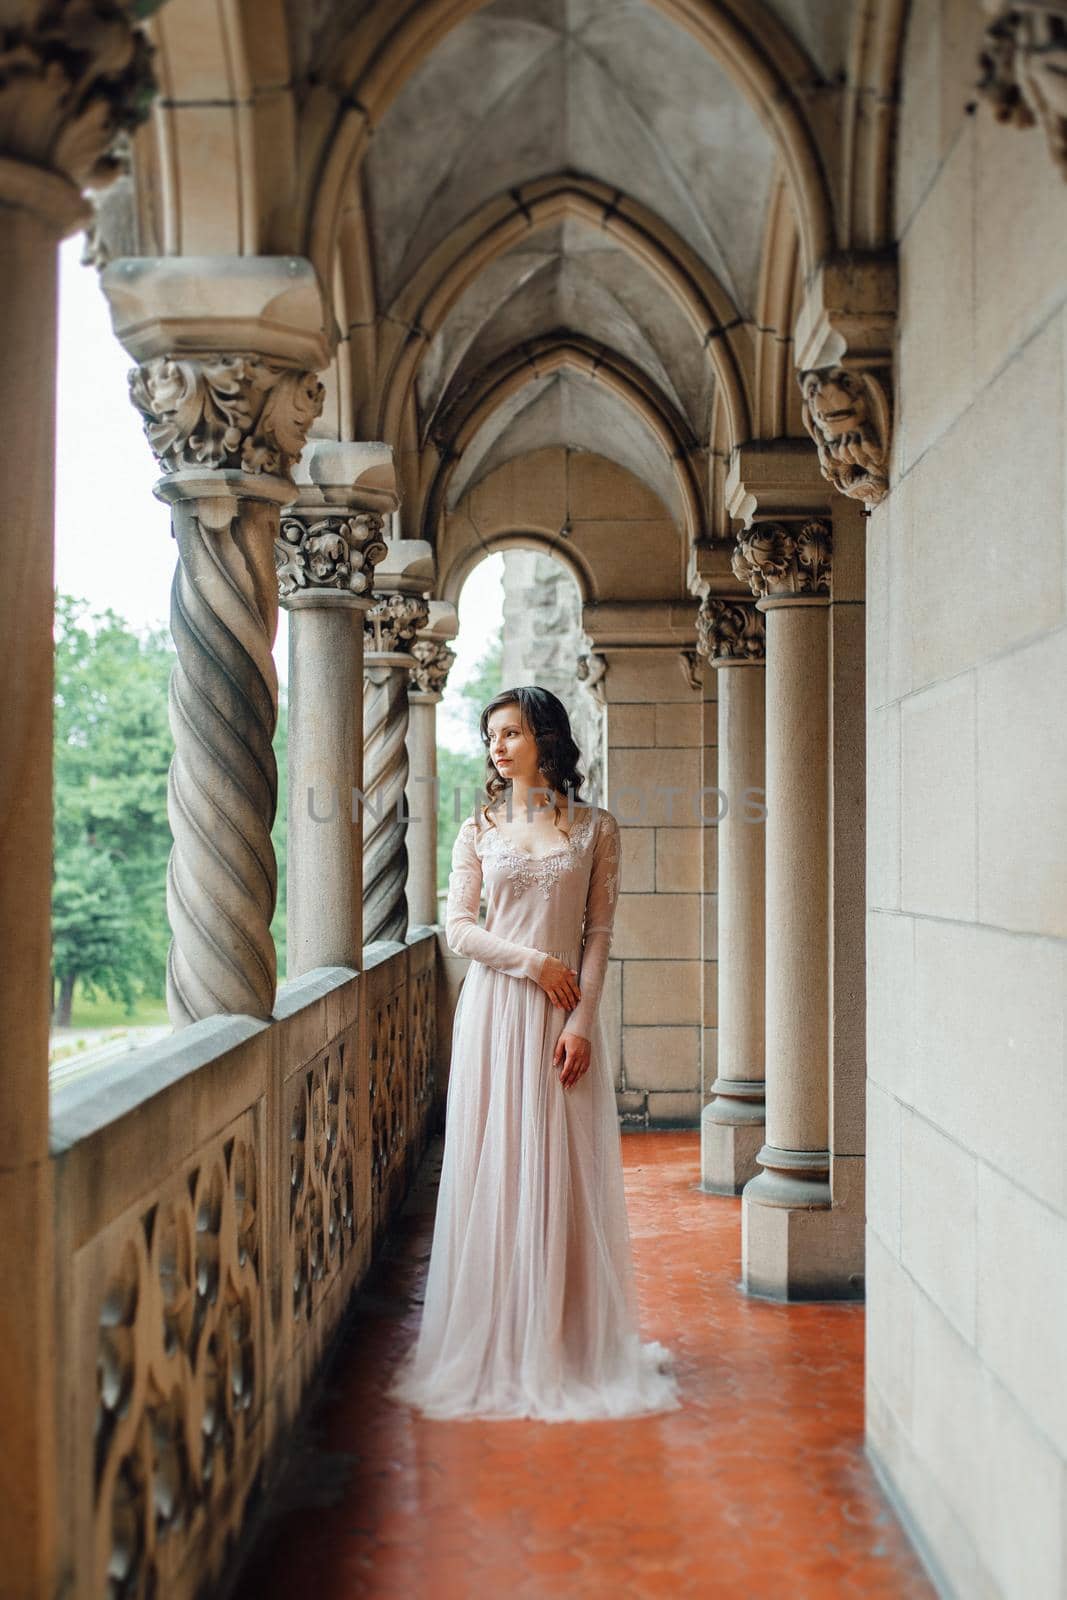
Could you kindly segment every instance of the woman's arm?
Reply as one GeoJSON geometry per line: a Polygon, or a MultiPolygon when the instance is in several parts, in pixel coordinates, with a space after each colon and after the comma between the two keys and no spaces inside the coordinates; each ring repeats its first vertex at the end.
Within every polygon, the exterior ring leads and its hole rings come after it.
{"type": "Polygon", "coordinates": [[[581,996],[579,1003],[566,1022],[563,1032],[574,1033],[591,1041],[607,967],[619,890],[620,858],[621,853],[619,825],[613,813],[601,811],[594,846],[585,916],[585,929],[579,977],[581,996]]]}
{"type": "Polygon", "coordinates": [[[476,849],[476,822],[469,816],[460,828],[453,847],[445,917],[445,936],[448,947],[456,953],[513,976],[538,982],[546,956],[542,951],[503,939],[477,924],[482,882],[482,865],[476,849]]]}

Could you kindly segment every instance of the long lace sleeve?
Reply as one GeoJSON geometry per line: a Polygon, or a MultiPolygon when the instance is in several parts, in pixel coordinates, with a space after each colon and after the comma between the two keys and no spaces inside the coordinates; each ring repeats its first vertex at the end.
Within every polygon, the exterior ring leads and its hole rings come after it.
{"type": "Polygon", "coordinates": [[[453,848],[445,917],[445,937],[449,948],[459,955],[468,957],[512,976],[537,981],[545,960],[545,952],[506,940],[477,925],[482,879],[482,865],[475,846],[476,826],[473,818],[466,818],[458,833],[453,848]]]}
{"type": "Polygon", "coordinates": [[[580,1001],[568,1019],[565,1029],[591,1041],[608,964],[619,891],[620,857],[620,838],[618,821],[609,811],[601,814],[594,845],[586,907],[582,957],[579,971],[580,1001]]]}

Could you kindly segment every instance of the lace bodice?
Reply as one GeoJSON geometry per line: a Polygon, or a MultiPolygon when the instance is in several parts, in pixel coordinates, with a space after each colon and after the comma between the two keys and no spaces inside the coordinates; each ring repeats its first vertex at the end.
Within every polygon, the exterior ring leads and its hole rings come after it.
{"type": "Polygon", "coordinates": [[[577,809],[567,842],[541,856],[534,856],[508,839],[496,828],[489,826],[481,829],[483,861],[487,850],[499,860],[499,870],[522,888],[539,890],[546,899],[550,898],[564,874],[574,871],[579,863],[577,858],[590,848],[595,831],[596,807],[577,809]]]}
{"type": "Polygon", "coordinates": [[[554,954],[578,969],[581,998],[568,1020],[566,1029],[591,1037],[608,960],[619,890],[620,844],[618,821],[604,807],[578,807],[566,842],[541,856],[534,856],[479,819],[469,816],[459,830],[453,849],[445,929],[450,948],[496,970],[538,983],[546,954],[554,954]],[[487,902],[485,927],[478,926],[478,911],[483,883],[487,902]]]}

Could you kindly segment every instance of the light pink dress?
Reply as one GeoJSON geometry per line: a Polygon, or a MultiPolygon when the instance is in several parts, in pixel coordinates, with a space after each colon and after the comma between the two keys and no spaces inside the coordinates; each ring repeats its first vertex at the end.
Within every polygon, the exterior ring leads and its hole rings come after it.
{"type": "Polygon", "coordinates": [[[575,805],[568,841],[537,859],[474,816],[464,821],[454,845],[444,932],[451,950],[471,958],[454,1017],[442,1170],[421,1326],[387,1393],[435,1418],[484,1417],[580,1420],[676,1409],[681,1405],[671,1354],[661,1343],[640,1341],[612,1067],[600,1006],[619,888],[620,828],[609,810],[575,805]],[[554,1005],[536,981],[547,952],[579,970],[580,1002],[571,1014],[554,1005]],[[556,1041],[565,1029],[591,1042],[591,1065],[574,1086],[564,1091],[552,1060],[556,1041]],[[488,900],[485,927],[476,922],[483,879],[488,900]]]}

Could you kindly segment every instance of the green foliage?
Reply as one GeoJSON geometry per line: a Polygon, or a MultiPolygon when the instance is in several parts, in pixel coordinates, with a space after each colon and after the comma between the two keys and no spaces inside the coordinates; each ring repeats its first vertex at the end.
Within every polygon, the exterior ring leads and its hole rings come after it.
{"type": "Polygon", "coordinates": [[[288,710],[287,687],[280,684],[278,719],[273,743],[278,769],[278,801],[272,836],[278,871],[278,887],[275,913],[271,925],[271,932],[276,946],[278,982],[283,981],[286,971],[287,953],[286,936],[288,783],[288,710]]]}
{"type": "Polygon", "coordinates": [[[57,594],[55,633],[53,950],[53,980],[69,996],[77,980],[87,999],[102,994],[132,1010],[139,995],[162,995],[169,934],[165,903],[166,866],[171,842],[166,813],[167,776],[172,750],[167,711],[168,682],[174,659],[173,647],[165,630],[137,633],[112,610],[90,615],[86,602],[57,594]]]}
{"type": "Polygon", "coordinates": [[[476,793],[483,791],[486,771],[485,755],[479,733],[479,719],[482,708],[502,687],[503,628],[491,639],[471,675],[458,690],[469,732],[469,751],[458,752],[442,745],[437,747],[437,765],[439,789],[437,863],[437,879],[440,891],[446,888],[450,871],[452,848],[461,823],[471,812],[476,793]]]}

